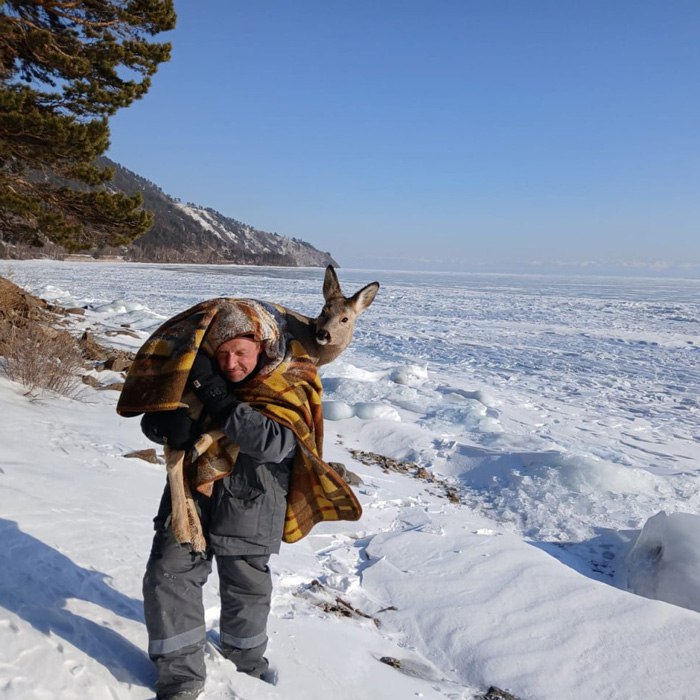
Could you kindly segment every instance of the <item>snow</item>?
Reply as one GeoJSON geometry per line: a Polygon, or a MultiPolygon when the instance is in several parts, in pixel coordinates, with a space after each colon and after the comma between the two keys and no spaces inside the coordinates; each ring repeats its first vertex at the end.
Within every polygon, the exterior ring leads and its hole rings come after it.
{"type": "Polygon", "coordinates": [[[223,238],[220,232],[211,222],[208,214],[205,210],[180,203],[175,204],[185,213],[201,225],[203,229],[208,231],[221,240],[223,238]]]}
{"type": "MultiPolygon", "coordinates": [[[[358,321],[354,341],[341,358],[323,368],[326,459],[342,462],[363,480],[356,490],[366,512],[358,523],[325,523],[272,559],[274,589],[269,655],[277,680],[270,685],[239,674],[211,648],[207,653],[208,678],[205,698],[250,700],[473,699],[495,684],[526,700],[655,700],[696,697],[698,639],[700,635],[700,429],[700,281],[510,276],[339,270],[346,294],[376,279],[383,285],[374,303],[358,321]],[[379,464],[375,454],[408,462],[403,472],[379,464]],[[384,656],[401,660],[400,670],[378,660],[384,656]]],[[[77,399],[23,396],[23,388],[0,377],[2,456],[0,460],[1,528],[5,542],[0,567],[0,698],[152,699],[153,672],[147,657],[140,586],[152,535],[151,522],[165,481],[164,466],[124,457],[127,452],[152,446],[140,433],[138,420],[116,416],[116,392],[85,387],[77,399]]],[[[0,273],[43,297],[66,306],[86,307],[85,316],[70,317],[76,332],[89,328],[106,342],[134,351],[164,319],[207,297],[238,296],[265,299],[314,315],[321,307],[322,270],[213,266],[0,260],[0,273]]],[[[212,639],[219,631],[216,574],[205,588],[206,619],[212,639]]]]}

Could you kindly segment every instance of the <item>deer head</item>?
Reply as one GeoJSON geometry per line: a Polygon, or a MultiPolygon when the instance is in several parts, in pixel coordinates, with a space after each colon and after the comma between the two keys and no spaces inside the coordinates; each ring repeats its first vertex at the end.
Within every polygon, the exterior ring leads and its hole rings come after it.
{"type": "Polygon", "coordinates": [[[323,292],[325,303],[319,315],[312,323],[312,329],[314,340],[319,346],[323,346],[323,355],[336,357],[348,346],[352,338],[356,318],[372,303],[380,286],[378,282],[374,282],[367,285],[350,297],[345,297],[343,293],[333,266],[329,265],[326,269],[323,286],[323,292]]]}
{"type": "Polygon", "coordinates": [[[326,269],[323,287],[325,303],[318,317],[312,318],[285,307],[278,307],[284,314],[288,332],[301,342],[311,359],[319,366],[331,362],[348,346],[352,338],[355,320],[373,301],[380,286],[378,282],[370,283],[350,297],[344,297],[334,269],[330,264],[326,269]]]}

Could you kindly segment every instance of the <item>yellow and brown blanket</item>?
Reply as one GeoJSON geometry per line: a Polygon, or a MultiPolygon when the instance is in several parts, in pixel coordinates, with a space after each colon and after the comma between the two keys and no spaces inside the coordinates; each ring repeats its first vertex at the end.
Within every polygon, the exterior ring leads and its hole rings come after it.
{"type": "MultiPolygon", "coordinates": [[[[117,412],[123,416],[134,416],[145,412],[169,410],[184,406],[196,408],[185,390],[188,375],[199,347],[210,353],[205,334],[218,313],[236,313],[241,333],[252,333],[261,340],[267,361],[261,371],[236,391],[238,398],[294,432],[298,446],[287,499],[288,503],[283,538],[284,542],[295,542],[309,533],[314,525],[321,521],[358,520],[363,510],[350,487],[322,458],[323,422],[321,400],[322,388],[316,367],[300,343],[292,337],[286,337],[283,318],[275,306],[249,299],[217,298],[196,305],[167,321],[156,330],[140,349],[129,371],[117,407],[117,412]]],[[[213,444],[204,455],[185,463],[185,477],[189,486],[210,495],[214,481],[227,475],[235,467],[236,447],[223,438],[213,444]]]]}

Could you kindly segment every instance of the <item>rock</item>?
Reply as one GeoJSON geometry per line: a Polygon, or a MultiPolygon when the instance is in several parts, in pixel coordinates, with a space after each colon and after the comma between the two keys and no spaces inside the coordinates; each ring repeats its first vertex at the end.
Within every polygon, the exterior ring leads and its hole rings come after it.
{"type": "Polygon", "coordinates": [[[445,494],[448,500],[453,503],[461,503],[461,499],[459,491],[455,488],[450,486],[445,486],[445,494]]]}
{"type": "Polygon", "coordinates": [[[82,355],[85,359],[97,361],[105,361],[108,356],[106,350],[94,338],[93,334],[89,331],[85,330],[79,340],[79,345],[82,355]]]}
{"type": "Polygon", "coordinates": [[[88,374],[84,374],[86,375],[82,375],[82,382],[87,385],[95,388],[100,387],[101,384],[97,378],[88,374]]]}
{"type": "Polygon", "coordinates": [[[483,700],[518,700],[518,698],[510,693],[494,686],[491,686],[488,690],[485,695],[482,696],[483,700]]]}
{"type": "Polygon", "coordinates": [[[122,335],[128,336],[134,338],[140,339],[142,337],[138,333],[128,329],[124,328],[125,329],[111,330],[107,330],[104,334],[109,337],[112,337],[122,335]]]}
{"type": "Polygon", "coordinates": [[[376,453],[353,449],[349,449],[352,456],[363,464],[379,466],[385,473],[392,471],[407,474],[425,481],[442,487],[442,491],[439,495],[458,505],[462,503],[461,491],[458,485],[451,484],[445,479],[437,476],[424,467],[420,466],[413,462],[408,462],[395,459],[376,453]]]}
{"type": "Polygon", "coordinates": [[[401,668],[401,661],[394,657],[384,656],[379,659],[379,661],[388,665],[394,668],[401,668]]]}
{"type": "Polygon", "coordinates": [[[80,307],[70,307],[72,308],[68,308],[64,309],[65,313],[67,314],[80,315],[84,315],[85,313],[85,309],[80,307]]]}
{"type": "Polygon", "coordinates": [[[123,455],[126,458],[137,458],[141,459],[150,463],[157,464],[162,462],[158,457],[155,448],[147,448],[149,449],[136,450],[123,455]]]}
{"type": "Polygon", "coordinates": [[[418,478],[428,481],[433,481],[433,476],[425,467],[419,466],[416,470],[414,476],[418,478]]]}
{"type": "Polygon", "coordinates": [[[0,320],[8,319],[10,326],[21,327],[25,326],[30,322],[48,322],[55,319],[49,317],[49,310],[47,302],[32,295],[7,279],[0,277],[0,320]]]}
{"type": "Polygon", "coordinates": [[[127,371],[131,365],[133,361],[124,357],[116,356],[115,357],[111,357],[106,361],[104,365],[104,369],[110,370],[118,372],[127,371]]]}
{"type": "Polygon", "coordinates": [[[329,466],[344,479],[345,482],[351,485],[358,486],[363,483],[359,476],[346,468],[344,464],[337,462],[328,462],[329,466]]]}

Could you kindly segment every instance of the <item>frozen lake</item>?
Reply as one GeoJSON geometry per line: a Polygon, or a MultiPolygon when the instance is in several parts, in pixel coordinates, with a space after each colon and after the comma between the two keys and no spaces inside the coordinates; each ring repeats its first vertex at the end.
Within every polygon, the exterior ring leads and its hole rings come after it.
{"type": "MultiPolygon", "coordinates": [[[[385,405],[397,423],[388,435],[365,435],[381,454],[413,461],[457,480],[472,491],[473,504],[512,524],[528,537],[569,541],[589,535],[595,527],[636,528],[658,509],[691,510],[700,507],[696,481],[700,468],[700,280],[540,276],[349,270],[338,271],[346,295],[374,280],[382,285],[374,304],[357,322],[354,341],[341,358],[322,370],[329,417],[333,407],[353,410],[360,404],[385,405]],[[544,495],[561,501],[555,510],[543,507],[539,500],[544,495]]],[[[323,269],[34,261],[1,262],[0,271],[42,296],[69,305],[88,306],[115,327],[127,322],[145,338],[161,321],[204,299],[220,296],[250,297],[277,302],[313,316],[320,310],[323,269]]]]}

